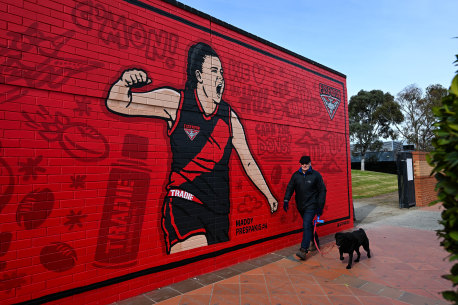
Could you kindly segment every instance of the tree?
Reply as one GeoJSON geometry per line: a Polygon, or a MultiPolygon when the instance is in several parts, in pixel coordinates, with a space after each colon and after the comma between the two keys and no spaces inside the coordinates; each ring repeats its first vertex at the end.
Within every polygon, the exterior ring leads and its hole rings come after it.
{"type": "Polygon", "coordinates": [[[390,137],[394,139],[397,136],[389,125],[402,122],[403,116],[399,108],[399,104],[395,103],[394,98],[390,93],[385,93],[380,90],[374,90],[370,91],[360,90],[358,94],[350,98],[349,106],[350,138],[355,143],[354,147],[354,151],[361,156],[361,170],[364,170],[365,155],[367,151],[381,149],[382,143],[379,139],[381,137],[386,139],[390,137]]]}
{"type": "Polygon", "coordinates": [[[432,109],[434,107],[441,106],[441,99],[447,95],[447,90],[439,84],[428,86],[424,97],[422,90],[417,86],[413,84],[403,89],[397,96],[396,101],[399,105],[405,119],[401,124],[395,124],[396,128],[403,138],[412,144],[414,144],[417,150],[426,151],[430,151],[432,147],[431,145],[431,141],[434,136],[433,132],[435,119],[432,109]]]}
{"type": "MultiPolygon", "coordinates": [[[[449,260],[455,262],[451,269],[449,274],[442,276],[453,283],[453,289],[443,292],[444,298],[454,303],[452,304],[458,304],[458,291],[456,287],[458,286],[458,252],[458,154],[457,150],[458,144],[458,71],[454,78],[448,95],[442,99],[442,105],[433,109],[434,113],[437,118],[435,137],[432,142],[434,149],[429,156],[428,161],[433,168],[432,174],[434,174],[437,180],[436,189],[438,192],[438,200],[435,202],[442,202],[445,209],[441,214],[442,218],[440,222],[444,228],[437,231],[438,236],[442,237],[441,244],[450,254],[449,260]]],[[[458,56],[457,54],[455,64],[458,65],[458,56]]]]}

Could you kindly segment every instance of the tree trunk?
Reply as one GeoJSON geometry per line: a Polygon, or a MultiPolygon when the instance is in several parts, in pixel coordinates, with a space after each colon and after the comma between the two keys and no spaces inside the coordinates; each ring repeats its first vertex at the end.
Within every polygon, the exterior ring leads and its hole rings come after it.
{"type": "Polygon", "coordinates": [[[361,159],[361,171],[365,171],[365,159],[363,156],[361,159]]]}

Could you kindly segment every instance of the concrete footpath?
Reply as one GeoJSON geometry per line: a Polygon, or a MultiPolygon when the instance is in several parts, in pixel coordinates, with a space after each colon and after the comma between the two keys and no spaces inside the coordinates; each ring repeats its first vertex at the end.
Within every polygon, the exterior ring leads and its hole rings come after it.
{"type": "Polygon", "coordinates": [[[439,222],[442,207],[436,206],[423,208],[399,209],[397,192],[382,196],[354,201],[356,219],[355,228],[364,228],[370,240],[372,258],[368,259],[364,250],[361,247],[361,262],[353,264],[352,269],[347,270],[348,255],[344,254],[345,260],[340,262],[338,252],[333,236],[322,237],[322,255],[317,252],[310,253],[305,261],[298,260],[295,254],[300,245],[283,249],[248,261],[177,283],[116,303],[120,305],[128,305],[159,304],[164,305],[187,304],[212,304],[216,305],[231,304],[352,304],[388,305],[413,304],[450,304],[442,298],[440,291],[452,289],[452,283],[440,277],[449,272],[452,265],[446,258],[448,254],[439,244],[435,230],[440,228],[439,222]]]}

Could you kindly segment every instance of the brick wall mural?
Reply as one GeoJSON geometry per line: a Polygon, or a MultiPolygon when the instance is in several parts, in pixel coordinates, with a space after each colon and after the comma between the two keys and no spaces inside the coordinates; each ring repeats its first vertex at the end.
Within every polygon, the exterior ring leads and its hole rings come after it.
{"type": "Polygon", "coordinates": [[[7,303],[106,304],[301,242],[301,218],[294,207],[286,214],[281,207],[286,186],[302,155],[311,155],[313,167],[322,173],[328,191],[323,223],[317,229],[324,236],[353,225],[345,75],[175,2],[151,0],[79,1],[6,1],[0,3],[0,172],[0,299],[7,303]]]}

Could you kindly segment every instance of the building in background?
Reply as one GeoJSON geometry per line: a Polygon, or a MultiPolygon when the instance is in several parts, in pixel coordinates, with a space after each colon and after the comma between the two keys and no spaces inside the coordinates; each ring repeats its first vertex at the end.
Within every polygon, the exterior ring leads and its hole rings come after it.
{"type": "MultiPolygon", "coordinates": [[[[414,150],[414,145],[412,144],[403,143],[402,141],[384,141],[382,148],[378,151],[367,151],[365,155],[365,169],[371,171],[375,171],[396,174],[396,167],[397,153],[401,151],[410,151],[414,150]]],[[[360,169],[361,157],[362,156],[358,155],[354,148],[354,144],[350,144],[351,157],[352,169],[360,169]]]]}

